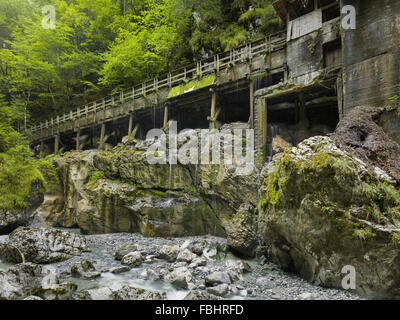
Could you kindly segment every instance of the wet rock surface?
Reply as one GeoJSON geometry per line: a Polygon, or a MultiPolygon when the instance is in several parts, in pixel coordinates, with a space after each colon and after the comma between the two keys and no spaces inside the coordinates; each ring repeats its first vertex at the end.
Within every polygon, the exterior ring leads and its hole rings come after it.
{"type": "Polygon", "coordinates": [[[197,299],[261,299],[265,300],[278,299],[299,299],[299,295],[310,292],[315,299],[361,299],[357,296],[347,291],[332,289],[327,289],[312,285],[294,275],[282,272],[274,265],[264,261],[260,264],[257,260],[248,260],[244,261],[228,253],[224,255],[219,255],[217,259],[206,258],[203,254],[205,248],[213,248],[226,246],[226,239],[209,236],[167,239],[161,238],[146,238],[139,234],[121,234],[88,235],[84,237],[92,251],[65,261],[51,264],[55,268],[58,275],[62,274],[76,263],[84,259],[92,261],[96,269],[103,272],[99,278],[88,280],[76,278],[70,275],[63,277],[62,282],[70,282],[78,284],[78,289],[73,295],[73,299],[197,299]],[[190,263],[182,261],[169,262],[163,259],[153,258],[147,264],[144,260],[141,265],[119,274],[112,273],[112,269],[121,267],[121,261],[115,259],[115,253],[118,247],[127,243],[133,243],[140,247],[144,258],[155,254],[164,247],[178,247],[179,253],[189,250],[198,257],[190,263]],[[224,275],[211,282],[208,286],[205,279],[215,273],[224,275]],[[201,265],[192,265],[196,259],[202,260],[201,265]],[[191,248],[195,248],[200,255],[193,252],[191,248]],[[199,250],[200,243],[203,250],[199,250]],[[137,289],[146,290],[143,292],[137,289]]]}
{"type": "Polygon", "coordinates": [[[23,257],[27,261],[37,263],[50,263],[69,259],[74,256],[90,250],[86,244],[85,238],[83,236],[64,231],[46,228],[36,228],[20,227],[15,230],[8,236],[8,240],[4,243],[0,243],[0,256],[2,260],[15,263],[22,262],[23,257]]]}
{"type": "Polygon", "coordinates": [[[338,148],[331,138],[317,136],[304,141],[295,148],[291,148],[276,157],[263,170],[263,183],[260,191],[259,230],[267,256],[285,270],[298,273],[312,283],[329,287],[342,287],[343,267],[351,266],[355,269],[357,290],[361,295],[373,298],[399,298],[400,274],[395,266],[400,258],[398,247],[400,209],[400,193],[396,190],[391,177],[382,171],[370,170],[364,162],[349,153],[338,148]]]}
{"type": "Polygon", "coordinates": [[[0,299],[12,300],[23,299],[29,296],[37,295],[43,287],[47,288],[58,284],[58,280],[51,270],[45,266],[38,265],[31,263],[27,263],[25,264],[18,264],[6,270],[0,270],[0,299]]]}

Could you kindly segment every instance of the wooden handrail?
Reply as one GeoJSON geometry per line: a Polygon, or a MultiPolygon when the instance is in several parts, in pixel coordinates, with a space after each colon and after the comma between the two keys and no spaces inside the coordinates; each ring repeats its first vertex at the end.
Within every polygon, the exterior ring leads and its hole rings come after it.
{"type": "MultiPolygon", "coordinates": [[[[286,45],[286,32],[283,31],[267,37],[266,39],[248,43],[240,47],[232,49],[230,51],[199,61],[195,64],[191,64],[169,73],[164,74],[151,80],[147,80],[140,84],[134,86],[127,90],[92,102],[84,106],[79,107],[76,111],[72,111],[68,114],[63,114],[62,120],[57,116],[57,124],[67,122],[76,118],[85,117],[90,113],[94,113],[100,110],[105,110],[116,105],[130,100],[134,100],[153,92],[167,88],[171,88],[175,84],[179,84],[183,81],[189,78],[193,78],[197,75],[202,76],[214,73],[216,69],[221,70],[227,69],[233,64],[247,60],[251,61],[253,57],[279,50],[286,45]]],[[[46,121],[32,127],[28,130],[32,134],[43,129],[43,125],[48,129],[48,119],[46,121]]],[[[53,128],[55,120],[51,117],[50,122],[53,128]]]]}

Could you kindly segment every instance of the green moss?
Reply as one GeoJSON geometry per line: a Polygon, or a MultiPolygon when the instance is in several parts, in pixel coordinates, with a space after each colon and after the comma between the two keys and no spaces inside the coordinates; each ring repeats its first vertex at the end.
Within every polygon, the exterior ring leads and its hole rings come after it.
{"type": "Polygon", "coordinates": [[[400,244],[400,232],[393,232],[392,235],[392,243],[396,244],[400,244]]]}
{"type": "Polygon", "coordinates": [[[196,80],[188,81],[186,84],[177,86],[172,88],[168,94],[168,98],[176,97],[185,93],[185,92],[192,91],[209,86],[210,86],[214,83],[215,79],[215,75],[211,74],[202,78],[200,81],[196,80]]]}
{"type": "Polygon", "coordinates": [[[355,229],[353,232],[352,238],[353,238],[365,241],[366,240],[374,238],[376,236],[373,232],[371,227],[368,227],[360,229],[355,229]]]}
{"type": "Polygon", "coordinates": [[[91,176],[89,180],[91,182],[96,182],[101,179],[104,179],[105,177],[105,175],[103,171],[94,171],[91,176]]]}

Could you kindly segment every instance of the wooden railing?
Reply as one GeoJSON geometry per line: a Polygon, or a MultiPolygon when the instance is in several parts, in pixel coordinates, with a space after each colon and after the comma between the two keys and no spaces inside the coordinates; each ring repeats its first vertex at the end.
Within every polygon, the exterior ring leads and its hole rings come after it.
{"type": "Polygon", "coordinates": [[[206,75],[210,74],[233,67],[236,63],[241,62],[251,61],[254,57],[265,54],[270,54],[285,47],[286,43],[286,33],[282,32],[269,36],[264,40],[247,44],[229,51],[198,62],[175,71],[150,80],[114,95],[104,97],[104,98],[80,107],[74,110],[41,123],[28,129],[28,133],[31,135],[61,124],[70,121],[78,119],[92,113],[114,107],[125,102],[139,98],[166,88],[171,88],[181,84],[188,79],[200,78],[206,75]]]}

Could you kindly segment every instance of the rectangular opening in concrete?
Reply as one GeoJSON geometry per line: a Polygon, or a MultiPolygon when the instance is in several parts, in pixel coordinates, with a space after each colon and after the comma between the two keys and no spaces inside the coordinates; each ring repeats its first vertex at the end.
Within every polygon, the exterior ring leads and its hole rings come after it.
{"type": "Polygon", "coordinates": [[[341,40],[337,39],[334,41],[323,44],[323,48],[324,68],[326,68],[340,65],[342,62],[342,51],[341,40]]]}
{"type": "Polygon", "coordinates": [[[339,121],[338,100],[336,93],[333,89],[323,89],[302,93],[292,93],[278,99],[267,99],[267,159],[272,157],[276,152],[283,149],[287,144],[296,145],[307,138],[319,135],[326,135],[334,131],[339,121]]]}

